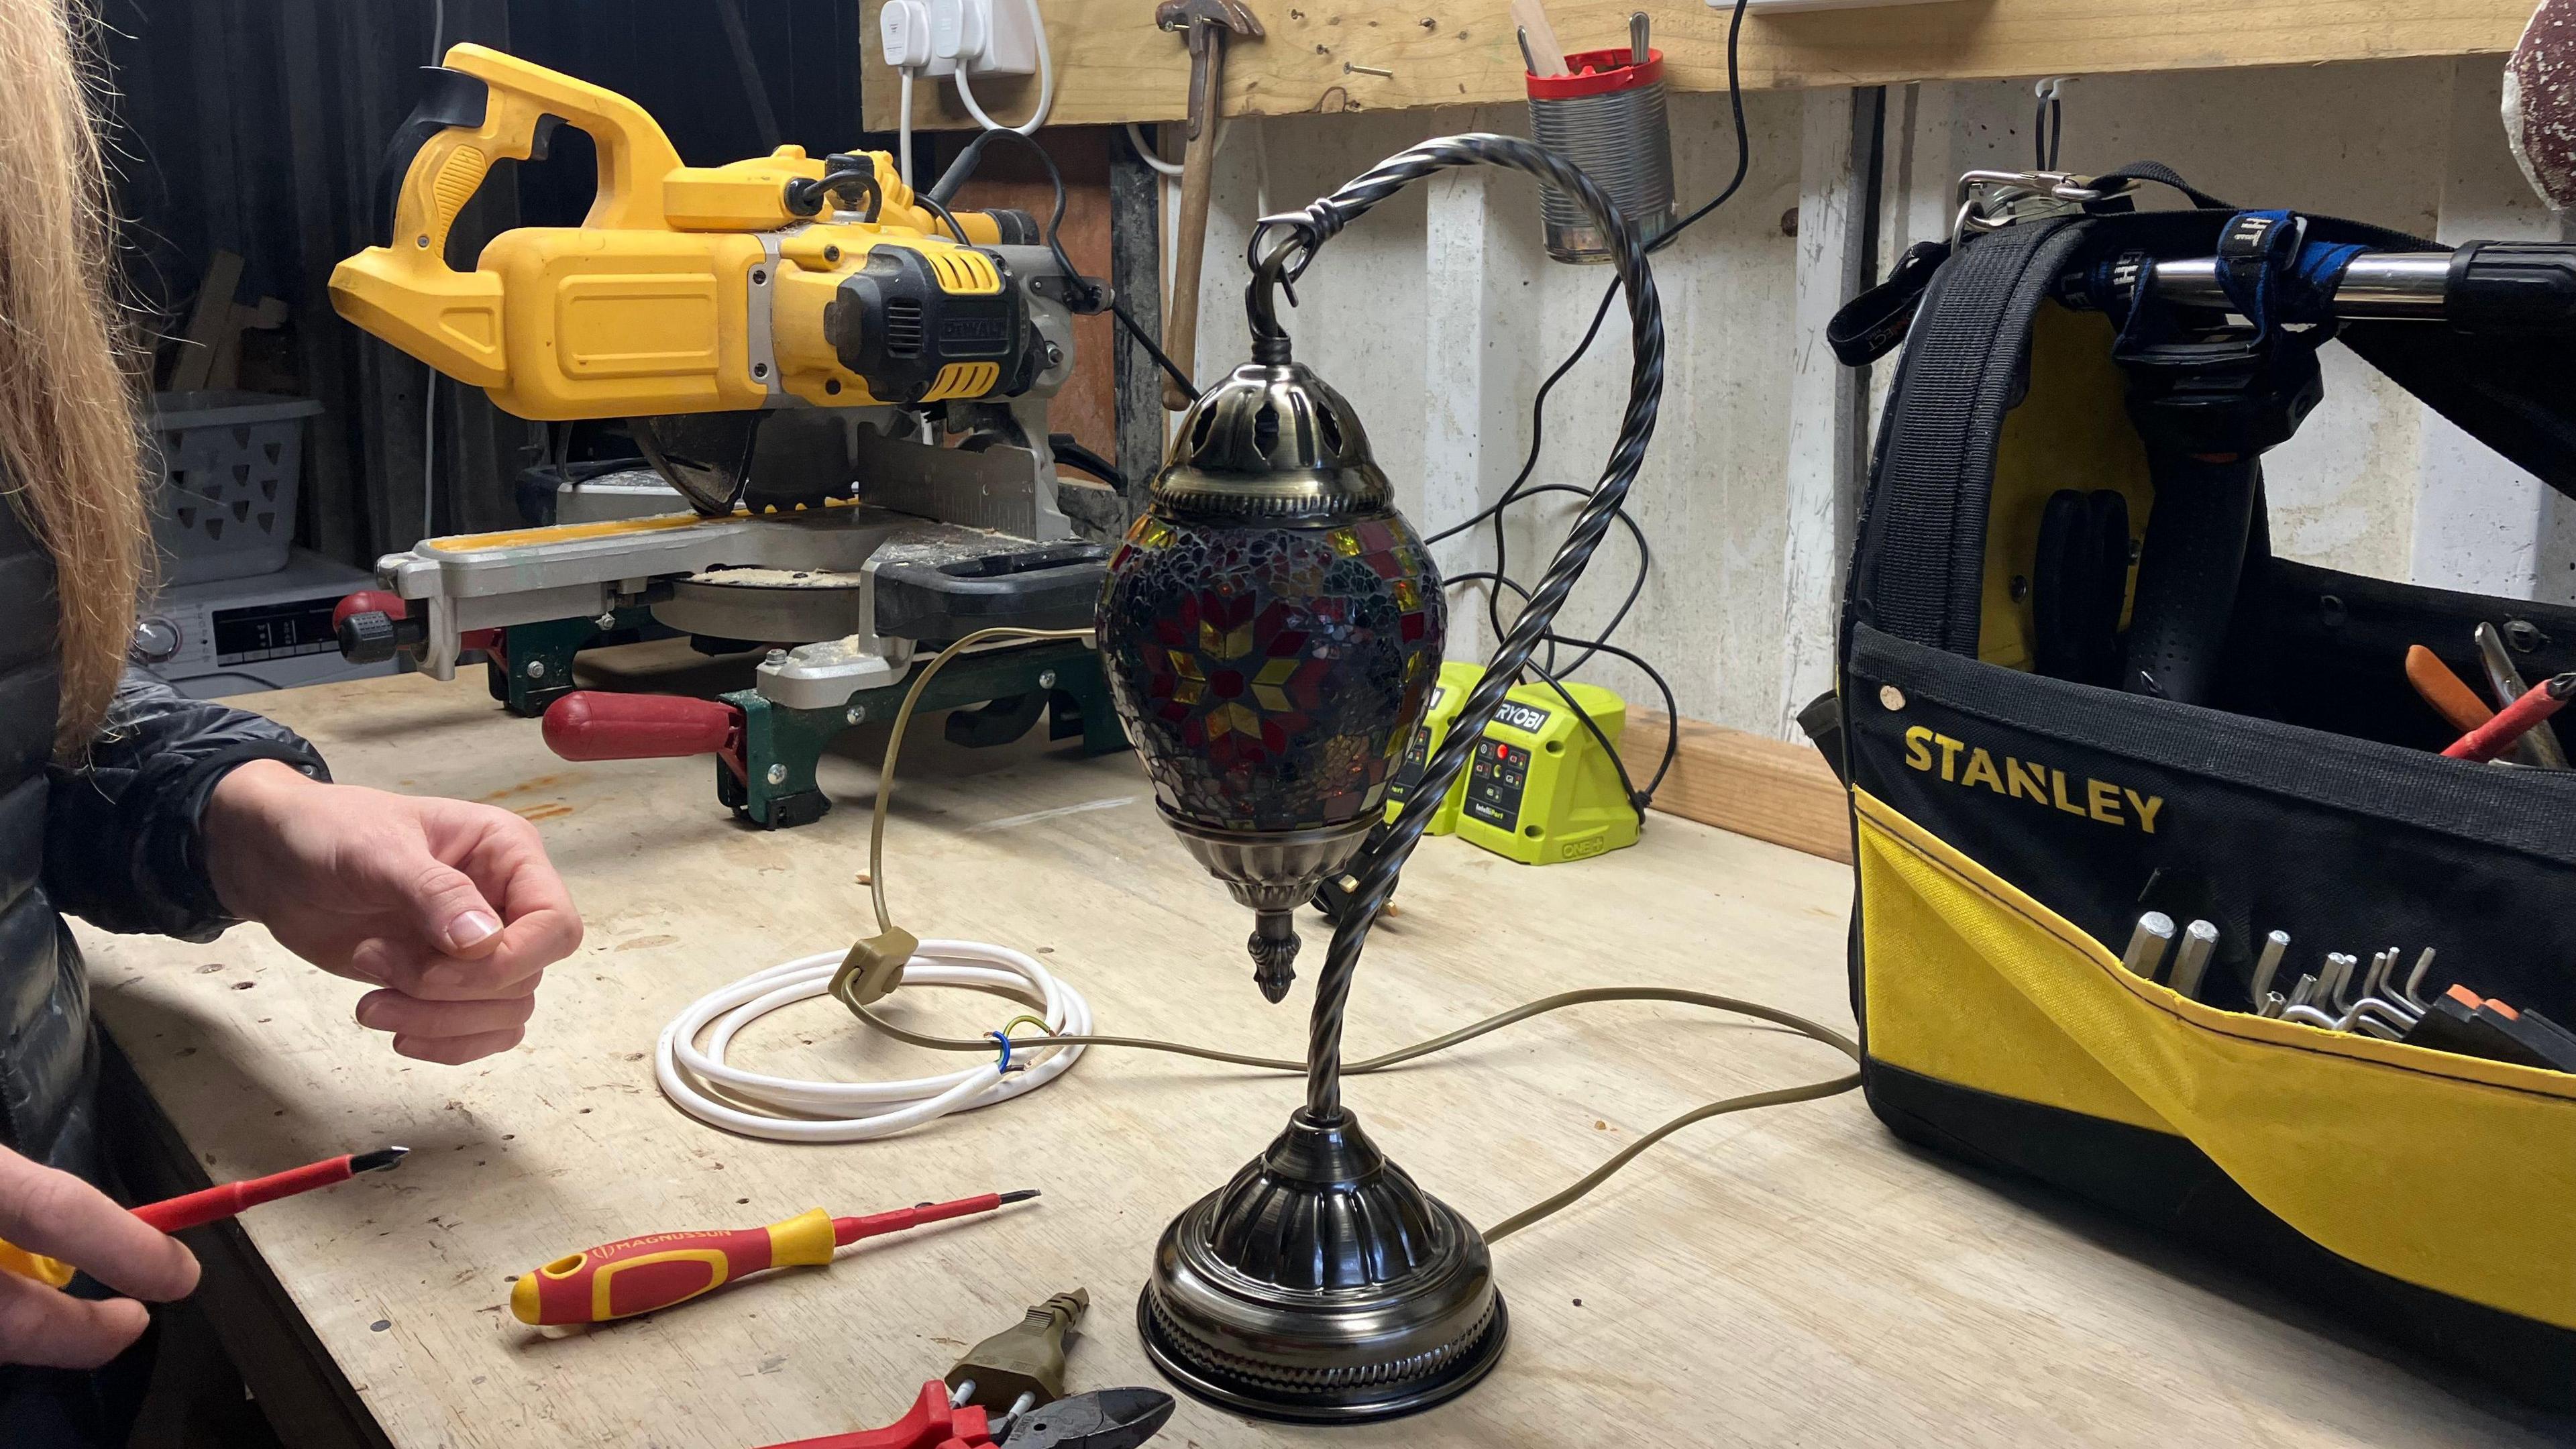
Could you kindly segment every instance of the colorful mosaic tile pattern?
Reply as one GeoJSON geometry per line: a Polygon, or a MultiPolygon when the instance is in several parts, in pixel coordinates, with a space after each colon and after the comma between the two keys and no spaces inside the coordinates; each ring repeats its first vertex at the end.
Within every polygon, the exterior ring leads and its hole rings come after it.
{"type": "Polygon", "coordinates": [[[1378,811],[1438,673],[1446,613],[1434,564],[1404,518],[1394,512],[1336,526],[1301,527],[1183,520],[1150,513],[1139,519],[1112,559],[1098,617],[1113,696],[1166,809],[1200,825],[1239,830],[1290,830],[1342,823],[1378,811]]]}

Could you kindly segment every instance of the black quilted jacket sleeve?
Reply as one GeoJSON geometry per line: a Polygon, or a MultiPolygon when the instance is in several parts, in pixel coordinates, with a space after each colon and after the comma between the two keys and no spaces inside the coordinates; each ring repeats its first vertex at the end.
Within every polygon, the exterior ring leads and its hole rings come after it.
{"type": "Polygon", "coordinates": [[[193,941],[210,940],[231,924],[209,882],[199,824],[216,783],[234,767],[260,758],[284,761],[321,780],[329,777],[319,753],[293,732],[254,713],[185,698],[157,679],[129,669],[86,768],[56,771],[49,793],[43,885],[54,906],[113,932],[166,934],[193,941]]]}

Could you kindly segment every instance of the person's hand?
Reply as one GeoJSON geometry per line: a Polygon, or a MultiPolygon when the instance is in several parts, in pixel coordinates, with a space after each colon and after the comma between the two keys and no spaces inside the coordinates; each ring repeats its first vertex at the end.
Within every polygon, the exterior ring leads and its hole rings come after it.
{"type": "Polygon", "coordinates": [[[203,825],[211,881],[229,913],[264,924],[281,944],[325,970],[379,986],[356,1004],[359,1024],[392,1034],[397,1053],[455,1065],[509,1049],[522,1039],[544,967],[569,955],[581,942],[581,922],[532,825],[508,811],[482,805],[318,783],[282,763],[258,760],[227,773],[210,799],[203,825]]]}
{"type": "Polygon", "coordinates": [[[181,1242],[152,1228],[80,1179],[0,1149],[0,1238],[28,1252],[56,1258],[133,1298],[87,1301],[28,1278],[0,1271],[0,1364],[87,1370],[107,1363],[135,1341],[148,1325],[148,1312],[134,1298],[167,1301],[186,1296],[198,1283],[199,1263],[181,1242]]]}

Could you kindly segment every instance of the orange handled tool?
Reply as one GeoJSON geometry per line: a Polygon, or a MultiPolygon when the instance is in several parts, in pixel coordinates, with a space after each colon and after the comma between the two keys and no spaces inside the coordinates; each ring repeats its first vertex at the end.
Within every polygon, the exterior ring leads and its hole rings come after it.
{"type": "Polygon", "coordinates": [[[1032,1189],[919,1206],[860,1217],[831,1217],[819,1208],[780,1223],[754,1229],[668,1232],[626,1239],[562,1258],[520,1277],[511,1294],[512,1313],[525,1324],[547,1326],[603,1322],[668,1308],[753,1273],[777,1267],[820,1265],[831,1262],[837,1249],[868,1237],[990,1211],[1040,1195],[1032,1189]]]}
{"type": "MultiPolygon", "coordinates": [[[[164,1233],[174,1233],[233,1216],[248,1208],[342,1182],[359,1173],[394,1168],[410,1149],[395,1146],[360,1154],[344,1155],[263,1177],[225,1184],[130,1209],[133,1215],[164,1233]]],[[[76,1271],[70,1266],[0,1240],[0,1268],[59,1288],[68,1284],[76,1271]]]]}
{"type": "Polygon", "coordinates": [[[2420,644],[2410,646],[2404,664],[2405,674],[2418,693],[2456,732],[2470,732],[2489,722],[2495,712],[2433,652],[2420,644]]]}

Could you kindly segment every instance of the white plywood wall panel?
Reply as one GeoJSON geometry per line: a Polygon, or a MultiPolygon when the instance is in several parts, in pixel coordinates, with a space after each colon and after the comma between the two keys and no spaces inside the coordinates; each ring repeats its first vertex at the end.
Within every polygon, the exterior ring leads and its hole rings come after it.
{"type": "MultiPolygon", "coordinates": [[[[1835,370],[1816,337],[1824,317],[1913,240],[1947,233],[1962,169],[2030,165],[2033,100],[2028,83],[1928,83],[1888,93],[1876,256],[1863,259],[1847,92],[1763,93],[1746,99],[1753,169],[1737,198],[1656,258],[1670,346],[1662,423],[1630,508],[1653,546],[1655,566],[1617,640],[1662,668],[1684,714],[1763,734],[1791,735],[1791,713],[1819,688],[1853,515],[1854,379],[1835,370]]],[[[1530,397],[1589,322],[1610,275],[1544,259],[1533,182],[1482,170],[1413,187],[1328,246],[1287,320],[1301,356],[1356,402],[1404,507],[1426,534],[1468,517],[1507,488],[1530,444],[1530,397]]],[[[2282,70],[2084,78],[2066,87],[2063,165],[2078,172],[2155,158],[2229,200],[2334,213],[2441,239],[2540,234],[2491,119],[2496,62],[2435,59],[2282,70]]],[[[2270,462],[2274,546],[2285,555],[2366,573],[2504,591],[2576,591],[2576,515],[2482,453],[2340,348],[2327,349],[2327,403],[2270,462]]],[[[1525,112],[1502,109],[1291,117],[1232,124],[1215,190],[1199,359],[1208,377],[1244,357],[1241,248],[1256,217],[1302,204],[1417,139],[1472,128],[1527,133],[1525,112]]],[[[1615,307],[1600,339],[1551,396],[1538,482],[1590,485],[1613,438],[1629,375],[1624,310],[1615,307]]],[[[1722,95],[1672,101],[1677,190],[1686,209],[1716,193],[1734,168],[1734,136],[1722,95]]],[[[1558,625],[1568,635],[1597,633],[1627,594],[1636,554],[1616,529],[1558,625]]],[[[1511,573],[1533,583],[1575,506],[1568,494],[1514,508],[1506,533],[1511,573]]],[[[1482,587],[1453,593],[1453,656],[1491,649],[1482,587]]],[[[1492,567],[1492,537],[1482,528],[1437,549],[1451,574],[1492,567]]],[[[1643,704],[1657,699],[1643,675],[1604,657],[1580,674],[1643,704]]],[[[1892,367],[1872,371],[1872,418],[1892,367]]]]}
{"type": "MultiPolygon", "coordinates": [[[[1747,98],[1755,165],[1739,197],[1658,256],[1655,269],[1669,336],[1666,389],[1657,439],[1630,508],[1652,542],[1657,566],[1616,642],[1652,660],[1673,684],[1682,713],[1770,733],[1779,729],[1780,621],[1787,530],[1785,476],[1797,248],[1780,223],[1798,196],[1803,97],[1778,93],[1747,98]]],[[[1529,447],[1531,397],[1587,326],[1611,273],[1545,259],[1535,182],[1489,170],[1417,186],[1360,222],[1325,249],[1288,320],[1300,356],[1357,404],[1407,513],[1426,534],[1468,517],[1507,488],[1529,447]]],[[[1215,194],[1199,358],[1207,374],[1243,355],[1239,260],[1251,223],[1264,211],[1298,207],[1387,155],[1428,136],[1478,128],[1527,134],[1526,112],[1505,108],[1235,122],[1215,194]]],[[[1614,439],[1630,373],[1625,305],[1617,305],[1589,354],[1551,395],[1538,482],[1590,485],[1614,439]]],[[[1678,192],[1687,208],[1714,194],[1734,169],[1733,134],[1723,96],[1681,96],[1672,102],[1678,192]]],[[[1560,632],[1586,636],[1610,619],[1633,578],[1636,558],[1623,528],[1615,532],[1560,618],[1560,632]]],[[[1513,575],[1535,583],[1577,500],[1556,494],[1513,509],[1505,556],[1513,575]]],[[[1453,591],[1453,654],[1484,653],[1494,643],[1481,586],[1453,591]]],[[[1437,551],[1450,573],[1491,567],[1491,532],[1481,528],[1437,551]]],[[[1654,703],[1653,685],[1623,663],[1603,657],[1578,676],[1654,703]]]]}

